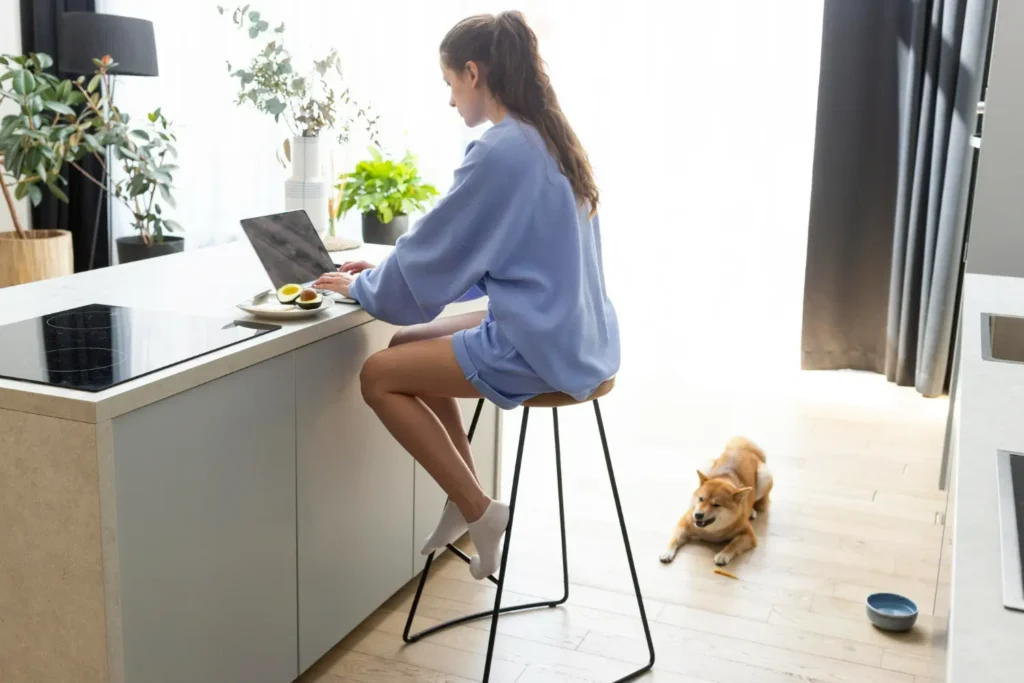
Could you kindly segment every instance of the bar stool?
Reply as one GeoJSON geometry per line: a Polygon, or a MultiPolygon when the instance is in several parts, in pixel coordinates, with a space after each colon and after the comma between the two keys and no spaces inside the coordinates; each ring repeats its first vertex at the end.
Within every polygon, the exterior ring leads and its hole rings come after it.
{"type": "MultiPolygon", "coordinates": [[[[487,577],[496,587],[494,608],[453,619],[413,634],[411,630],[418,606],[434,557],[434,552],[427,557],[403,633],[403,640],[410,644],[443,630],[482,618],[491,617],[491,624],[482,683],[488,683],[497,630],[498,618],[502,614],[546,607],[555,607],[566,603],[569,597],[569,585],[558,415],[558,408],[589,402],[593,403],[610,483],[639,611],[649,652],[649,661],[645,666],[618,679],[613,683],[621,683],[632,680],[650,670],[655,662],[654,646],[644,606],[613,469],[606,435],[598,400],[611,392],[615,382],[614,378],[600,385],[586,401],[579,401],[568,395],[559,393],[543,394],[524,403],[509,508],[509,516],[498,577],[487,577]],[[539,602],[507,606],[500,606],[510,548],[517,501],[519,481],[529,414],[532,408],[551,408],[553,416],[556,472],[563,571],[563,596],[557,599],[539,602]]],[[[485,399],[479,399],[467,437],[471,443],[485,399]]],[[[450,543],[447,548],[468,564],[471,558],[450,543]]]]}

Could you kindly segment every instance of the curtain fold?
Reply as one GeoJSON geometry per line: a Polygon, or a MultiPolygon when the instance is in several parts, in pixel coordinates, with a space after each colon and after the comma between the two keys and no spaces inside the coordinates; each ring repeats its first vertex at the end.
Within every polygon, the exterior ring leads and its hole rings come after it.
{"type": "Polygon", "coordinates": [[[891,0],[825,0],[804,289],[801,359],[803,369],[853,369],[877,372],[884,371],[885,334],[898,168],[898,96],[900,88],[896,66],[899,25],[899,3],[891,0]]]}
{"type": "Polygon", "coordinates": [[[826,27],[830,16],[885,28],[864,45],[848,41],[836,49],[823,42],[822,96],[827,104],[819,112],[818,143],[830,150],[822,135],[844,135],[851,139],[850,148],[892,140],[894,156],[879,150],[873,165],[850,166],[844,157],[822,159],[820,176],[817,145],[809,240],[803,339],[805,369],[857,368],[882,372],[897,385],[914,386],[924,396],[939,396],[947,390],[956,315],[973,154],[969,139],[975,125],[983,77],[993,0],[910,0],[851,3],[833,0],[826,3],[826,27]],[[852,130],[830,115],[831,96],[824,87],[826,53],[852,71],[862,72],[879,49],[887,56],[876,76],[881,83],[896,77],[896,93],[870,99],[854,110],[861,116],[884,116],[885,132],[852,130]],[[810,247],[825,242],[862,241],[870,238],[888,246],[888,255],[873,249],[870,259],[857,259],[858,250],[824,252],[810,247]],[[824,273],[855,274],[850,282],[867,287],[839,295],[819,288],[824,273]],[[863,212],[844,218],[836,214],[854,202],[875,199],[878,210],[866,224],[863,212]],[[834,193],[847,202],[815,203],[815,193],[834,193]],[[887,284],[886,297],[877,296],[887,284]]]}
{"type": "Polygon", "coordinates": [[[900,385],[914,386],[924,396],[937,396],[947,391],[956,321],[957,298],[962,274],[963,247],[974,152],[968,141],[977,121],[977,104],[981,97],[992,13],[992,0],[935,0],[912,3],[912,13],[902,25],[920,27],[901,37],[901,50],[906,56],[901,65],[908,71],[906,96],[901,102],[901,119],[907,122],[906,148],[901,149],[901,182],[895,217],[893,276],[891,281],[886,356],[886,377],[900,385]]]}
{"type": "MultiPolygon", "coordinates": [[[[76,272],[109,265],[109,232],[105,197],[101,190],[73,169],[65,168],[63,174],[68,181],[67,194],[70,202],[64,203],[46,191],[40,206],[32,208],[32,225],[34,229],[61,229],[71,231],[73,240],[74,266],[76,272]],[[99,210],[99,230],[95,231],[97,212],[99,210]]],[[[52,56],[56,65],[59,61],[58,27],[60,15],[68,11],[95,12],[95,0],[21,0],[22,52],[42,52],[52,56]]],[[[88,157],[82,160],[82,167],[96,178],[102,178],[103,170],[98,160],[88,157]]],[[[66,78],[70,75],[57,72],[58,76],[66,78]]]]}

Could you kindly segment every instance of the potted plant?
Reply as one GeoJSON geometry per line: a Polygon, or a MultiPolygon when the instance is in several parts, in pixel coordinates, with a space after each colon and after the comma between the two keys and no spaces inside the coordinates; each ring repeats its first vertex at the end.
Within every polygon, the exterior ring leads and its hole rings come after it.
{"type": "MultiPolygon", "coordinates": [[[[239,83],[236,104],[250,106],[273,117],[276,122],[284,120],[293,137],[284,143],[284,157],[291,162],[292,176],[285,183],[286,210],[305,210],[320,233],[325,233],[329,226],[328,194],[329,182],[323,176],[321,161],[321,138],[326,130],[335,130],[340,143],[347,144],[352,124],[362,121],[371,140],[376,143],[376,118],[356,102],[343,81],[340,59],[335,49],[303,73],[297,72],[284,42],[285,24],[280,24],[270,32],[270,23],[257,11],[250,11],[250,5],[236,7],[231,14],[232,24],[262,45],[245,67],[236,69],[228,62],[228,70],[239,83]]],[[[217,7],[222,16],[228,11],[223,7],[217,7]]]]}
{"type": "Polygon", "coordinates": [[[35,207],[42,201],[44,186],[60,200],[67,201],[67,181],[62,173],[66,163],[82,170],[77,162],[90,153],[98,156],[104,124],[93,108],[77,109],[94,95],[97,86],[91,81],[87,90],[82,84],[60,79],[44,71],[52,66],[52,59],[47,54],[0,55],[0,67],[6,68],[0,76],[0,102],[10,101],[17,109],[0,120],[0,188],[15,229],[13,233],[0,233],[0,286],[10,286],[74,273],[71,232],[60,230],[26,230],[19,219],[14,202],[27,197],[35,207]]]}
{"type": "Polygon", "coordinates": [[[359,162],[353,172],[341,175],[336,189],[341,192],[336,216],[341,217],[354,207],[362,213],[363,242],[394,245],[399,237],[408,231],[408,217],[410,213],[421,211],[438,195],[436,188],[424,182],[418,174],[414,157],[408,153],[398,162],[385,158],[377,148],[369,147],[371,159],[359,162]]]}
{"type": "MultiPolygon", "coordinates": [[[[109,55],[93,60],[97,70],[91,79],[62,80],[44,71],[52,66],[52,59],[43,53],[24,56],[2,56],[0,64],[8,69],[0,78],[0,102],[10,98],[20,110],[0,120],[0,185],[15,226],[14,238],[0,233],[0,286],[32,281],[74,272],[70,232],[51,230],[25,230],[16,216],[13,200],[28,197],[35,206],[42,202],[43,185],[60,200],[67,202],[67,179],[61,174],[66,163],[106,193],[107,185],[82,168],[79,162],[89,154],[98,159],[106,175],[110,172],[103,152],[112,147],[115,159],[120,160],[126,177],[114,185],[114,195],[132,211],[136,228],[149,250],[143,253],[154,256],[169,251],[164,242],[176,242],[169,250],[181,251],[181,238],[164,238],[163,230],[181,230],[177,223],[164,218],[161,206],[154,201],[157,190],[168,204],[174,206],[170,190],[174,165],[164,163],[166,155],[177,156],[165,117],[158,110],[149,116],[149,130],[132,126],[128,114],[122,113],[105,93],[111,92],[109,72],[117,65],[109,55]],[[7,183],[14,185],[13,199],[7,183]]],[[[121,239],[118,246],[122,262],[139,258],[122,252],[121,239]]]]}
{"type": "Polygon", "coordinates": [[[112,194],[132,212],[132,223],[138,235],[117,238],[118,260],[123,263],[184,251],[184,237],[166,233],[183,231],[179,223],[168,218],[157,196],[170,207],[177,207],[172,192],[173,173],[179,167],[170,163],[168,157],[175,158],[177,153],[174,143],[176,139],[165,116],[159,108],[148,115],[149,125],[145,128],[119,128],[113,148],[115,156],[120,159],[124,175],[114,186],[112,194]]]}

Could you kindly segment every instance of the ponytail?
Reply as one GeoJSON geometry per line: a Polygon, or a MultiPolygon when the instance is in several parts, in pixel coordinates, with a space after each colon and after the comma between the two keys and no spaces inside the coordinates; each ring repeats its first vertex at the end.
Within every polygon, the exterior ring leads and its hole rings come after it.
{"type": "Polygon", "coordinates": [[[567,177],[578,202],[589,207],[591,215],[596,212],[599,194],[588,157],[561,109],[538,49],[537,37],[519,11],[507,11],[496,15],[477,15],[463,20],[450,30],[441,43],[441,52],[446,66],[460,72],[469,61],[476,62],[491,93],[516,117],[534,126],[541,135],[563,174],[567,177]]]}

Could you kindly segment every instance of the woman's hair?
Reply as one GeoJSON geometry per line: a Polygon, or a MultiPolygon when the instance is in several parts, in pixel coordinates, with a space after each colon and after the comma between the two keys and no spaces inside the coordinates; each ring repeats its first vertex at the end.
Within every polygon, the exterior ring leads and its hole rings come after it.
{"type": "Polygon", "coordinates": [[[568,178],[577,200],[588,204],[592,214],[596,211],[599,195],[588,157],[561,109],[538,49],[537,37],[519,11],[507,11],[496,15],[476,15],[460,21],[444,37],[440,49],[445,66],[460,73],[471,60],[481,69],[481,75],[492,94],[516,117],[534,126],[542,136],[564,175],[568,178]]]}

